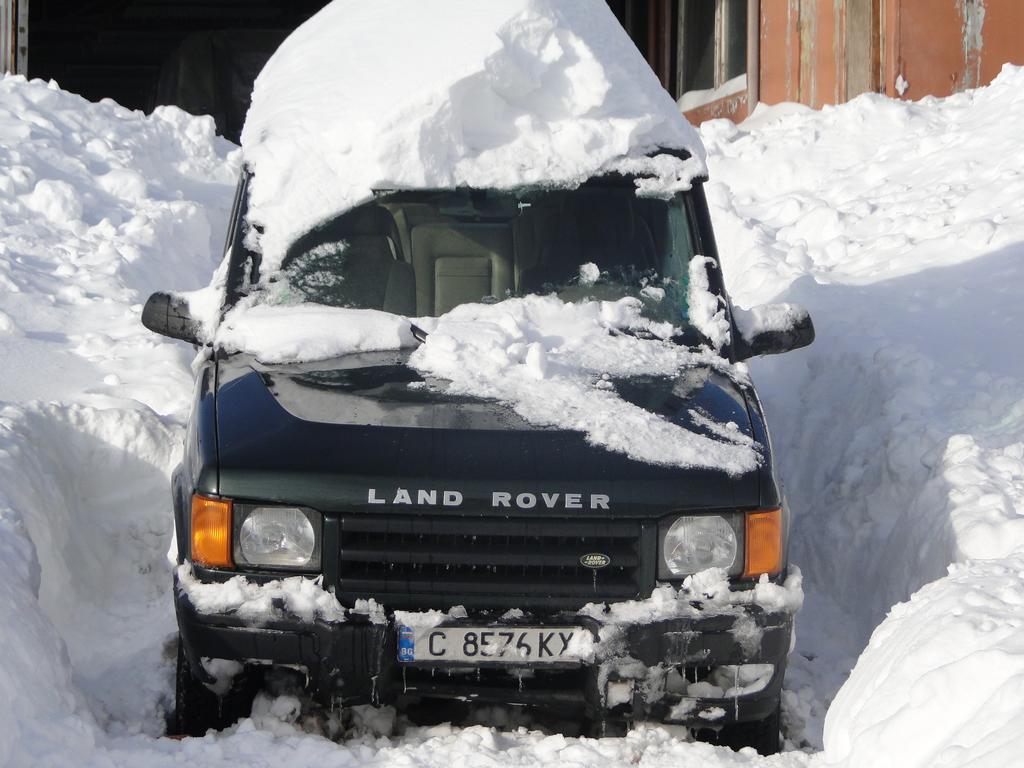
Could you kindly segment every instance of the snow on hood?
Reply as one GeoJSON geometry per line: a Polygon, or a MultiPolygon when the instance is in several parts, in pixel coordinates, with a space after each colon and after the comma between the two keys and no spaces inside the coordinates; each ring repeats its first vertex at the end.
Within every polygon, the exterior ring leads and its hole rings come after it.
{"type": "Polygon", "coordinates": [[[512,188],[533,184],[574,186],[605,170],[653,174],[639,190],[644,194],[664,194],[688,187],[693,177],[704,173],[704,149],[698,136],[682,115],[603,0],[561,3],[550,0],[420,0],[416,2],[335,0],[296,30],[275,53],[257,79],[242,136],[243,154],[254,175],[250,188],[249,221],[263,230],[251,244],[262,252],[265,273],[275,269],[291,242],[323,221],[370,198],[374,189],[475,187],[512,188]],[[691,160],[646,156],[660,147],[688,150],[691,160]]]}
{"type": "MultiPolygon", "coordinates": [[[[694,410],[689,416],[710,434],[704,435],[623,399],[611,379],[641,376],[676,377],[686,368],[711,367],[745,381],[745,368],[733,365],[709,349],[692,350],[668,340],[675,328],[643,317],[641,300],[629,297],[614,301],[584,301],[567,303],[554,296],[526,296],[491,304],[464,303],[438,318],[417,318],[411,321],[430,334],[409,358],[409,364],[429,377],[445,381],[448,392],[505,402],[527,421],[538,425],[582,432],[589,442],[649,464],[717,469],[736,476],[756,469],[761,458],[755,441],[735,423],[719,423],[694,410]],[[639,338],[629,332],[642,331],[656,338],[639,338]]],[[[290,305],[254,304],[243,301],[226,315],[216,334],[216,343],[227,352],[245,351],[264,363],[314,362],[362,351],[395,350],[416,345],[408,319],[375,310],[339,308],[308,304],[290,305]]]]}
{"type": "Polygon", "coordinates": [[[450,392],[497,399],[512,406],[518,414],[531,423],[582,432],[588,442],[650,464],[717,469],[735,476],[755,469],[760,461],[755,442],[734,423],[715,423],[694,412],[689,415],[697,422],[703,420],[714,437],[705,436],[628,401],[617,392],[611,377],[653,376],[676,377],[686,368],[703,365],[731,369],[728,362],[711,351],[693,351],[667,340],[638,338],[620,331],[640,329],[666,336],[673,331],[640,316],[641,302],[634,298],[566,303],[553,296],[530,296],[493,305],[463,304],[436,320],[419,321],[431,332],[425,343],[414,352],[409,363],[424,373],[447,380],[450,392]]]}

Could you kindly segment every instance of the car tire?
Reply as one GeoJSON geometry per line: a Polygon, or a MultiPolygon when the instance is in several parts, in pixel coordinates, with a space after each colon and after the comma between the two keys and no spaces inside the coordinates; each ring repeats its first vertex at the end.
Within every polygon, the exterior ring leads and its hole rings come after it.
{"type": "Polygon", "coordinates": [[[761,720],[743,723],[738,723],[724,727],[718,734],[717,743],[738,750],[744,747],[753,747],[759,754],[766,756],[777,754],[781,748],[780,719],[781,702],[777,698],[772,713],[761,720]]]}
{"type": "Polygon", "coordinates": [[[244,672],[236,677],[231,688],[223,697],[219,697],[194,675],[191,664],[179,638],[177,658],[175,697],[175,709],[169,723],[169,734],[176,736],[204,736],[210,729],[220,730],[234,724],[237,720],[250,715],[254,698],[259,689],[259,681],[244,672]]]}

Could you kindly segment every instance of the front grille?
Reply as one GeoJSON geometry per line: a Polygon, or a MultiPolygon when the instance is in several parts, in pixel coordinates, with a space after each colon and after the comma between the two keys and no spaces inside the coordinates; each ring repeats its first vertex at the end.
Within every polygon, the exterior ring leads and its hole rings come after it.
{"type": "Polygon", "coordinates": [[[489,607],[577,606],[589,602],[636,598],[640,595],[643,569],[641,557],[644,525],[637,521],[542,519],[490,519],[455,517],[344,516],[341,521],[338,595],[344,600],[372,597],[390,608],[466,606],[489,607]],[[609,556],[610,565],[596,570],[580,565],[580,556],[596,552],[609,556]]]}

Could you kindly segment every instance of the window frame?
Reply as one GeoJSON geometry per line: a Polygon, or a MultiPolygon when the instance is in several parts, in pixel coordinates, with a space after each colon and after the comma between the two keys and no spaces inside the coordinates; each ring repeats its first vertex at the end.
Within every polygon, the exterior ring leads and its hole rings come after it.
{"type": "Polygon", "coordinates": [[[704,4],[709,0],[679,0],[677,19],[676,86],[675,98],[679,100],[688,93],[706,91],[706,96],[695,103],[687,106],[688,110],[746,91],[750,69],[745,40],[742,55],[743,72],[733,77],[744,79],[728,91],[722,90],[731,79],[727,76],[734,62],[731,58],[728,37],[730,24],[734,18],[742,18],[745,24],[748,19],[748,0],[715,0],[715,16],[713,24],[712,81],[710,88],[694,88],[684,89],[689,72],[687,66],[688,40],[687,32],[690,13],[697,3],[704,4]]]}

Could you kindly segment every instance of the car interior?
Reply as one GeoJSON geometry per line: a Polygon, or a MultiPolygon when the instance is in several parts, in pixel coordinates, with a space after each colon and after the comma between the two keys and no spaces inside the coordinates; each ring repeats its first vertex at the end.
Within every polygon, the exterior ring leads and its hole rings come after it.
{"type": "Polygon", "coordinates": [[[574,190],[548,190],[521,196],[509,193],[471,190],[389,193],[359,207],[306,234],[291,247],[282,265],[285,277],[308,301],[330,305],[382,310],[411,317],[438,316],[465,302],[495,302],[512,295],[572,290],[582,264],[592,263],[619,282],[640,286],[644,279],[670,277],[685,285],[685,265],[694,249],[683,209],[660,200],[639,198],[627,187],[581,188],[574,190]]]}

